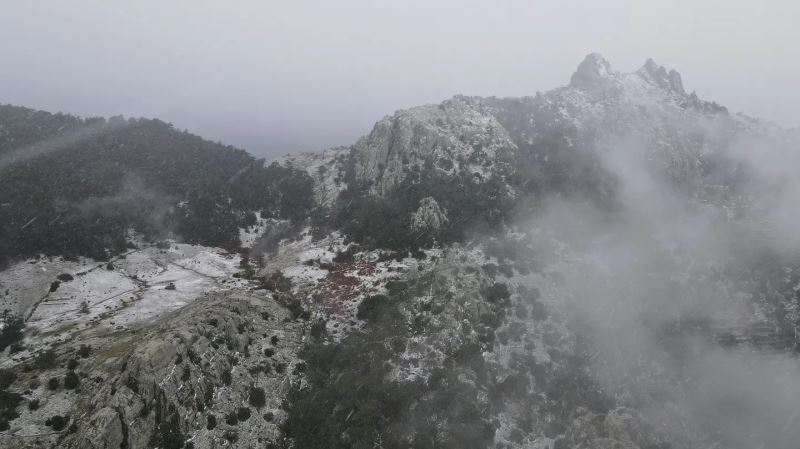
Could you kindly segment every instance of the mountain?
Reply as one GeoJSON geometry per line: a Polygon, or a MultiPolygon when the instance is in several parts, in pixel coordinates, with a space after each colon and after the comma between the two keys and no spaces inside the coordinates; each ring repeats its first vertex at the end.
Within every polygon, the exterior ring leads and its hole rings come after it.
{"type": "Polygon", "coordinates": [[[795,448],[799,373],[797,331],[800,324],[800,242],[795,233],[800,198],[798,133],[740,114],[686,92],[681,75],[650,60],[633,73],[618,72],[598,54],[582,61],[566,86],[523,98],[460,97],[387,115],[352,146],[259,161],[236,149],[202,140],[156,120],[86,119],[7,106],[0,108],[0,243],[8,267],[0,273],[0,308],[5,309],[0,341],[0,441],[4,447],[137,448],[281,447],[286,448],[696,448],[795,448]]]}
{"type": "Polygon", "coordinates": [[[600,56],[592,53],[579,65],[568,86],[524,98],[488,98],[457,96],[438,105],[427,105],[397,112],[379,121],[370,133],[351,146],[316,154],[288,155],[278,161],[305,171],[316,181],[317,202],[331,207],[327,221],[362,243],[400,249],[440,242],[462,241],[473,229],[485,234],[511,221],[517,210],[554,194],[585,198],[594,202],[614,202],[617,174],[609,172],[603,161],[609,152],[635,151],[634,156],[691,196],[735,195],[735,187],[748,174],[729,149],[744,140],[775,142],[797,142],[790,132],[746,116],[730,114],[724,107],[685,92],[680,75],[649,60],[635,73],[618,73],[600,56]],[[406,226],[422,200],[430,197],[448,215],[448,226],[418,238],[406,226]]]}

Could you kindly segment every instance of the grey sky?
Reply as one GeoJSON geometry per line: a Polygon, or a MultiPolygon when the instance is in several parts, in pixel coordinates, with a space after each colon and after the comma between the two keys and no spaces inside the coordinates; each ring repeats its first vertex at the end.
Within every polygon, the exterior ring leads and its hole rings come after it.
{"type": "Polygon", "coordinates": [[[686,88],[732,109],[793,126],[800,126],[800,60],[798,56],[800,3],[795,0],[676,0],[668,1],[616,0],[485,1],[457,0],[216,1],[0,0],[0,102],[83,115],[116,115],[157,117],[210,139],[239,146],[261,157],[348,144],[369,131],[375,121],[399,108],[440,101],[454,94],[520,96],[566,84],[578,63],[588,52],[600,52],[619,70],[636,70],[649,57],[682,73],[686,88]]]}

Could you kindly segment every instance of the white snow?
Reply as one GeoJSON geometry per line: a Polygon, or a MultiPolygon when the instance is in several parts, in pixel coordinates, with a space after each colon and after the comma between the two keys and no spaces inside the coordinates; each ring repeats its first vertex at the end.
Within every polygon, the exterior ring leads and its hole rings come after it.
{"type": "Polygon", "coordinates": [[[147,246],[112,261],[113,269],[108,269],[106,263],[87,260],[69,262],[62,259],[43,259],[21,262],[0,273],[0,285],[2,289],[2,307],[28,319],[26,325],[34,331],[27,334],[34,338],[48,338],[64,331],[71,332],[90,326],[100,326],[112,329],[124,328],[154,319],[189,303],[208,292],[246,286],[246,282],[232,277],[237,270],[239,257],[216,248],[170,243],[169,249],[160,249],[155,246],[147,246]],[[49,285],[61,273],[71,274],[75,280],[62,282],[55,292],[48,293],[49,285]],[[167,289],[172,284],[176,289],[167,289]]]}

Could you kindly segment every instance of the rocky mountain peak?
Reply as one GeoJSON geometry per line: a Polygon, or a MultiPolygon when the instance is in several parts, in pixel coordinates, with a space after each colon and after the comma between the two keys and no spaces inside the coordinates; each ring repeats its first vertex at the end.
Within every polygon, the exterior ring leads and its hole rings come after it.
{"type": "Polygon", "coordinates": [[[576,71],[571,78],[570,87],[587,90],[599,87],[606,85],[613,76],[613,71],[610,64],[603,56],[598,53],[591,53],[580,63],[576,71]]]}
{"type": "Polygon", "coordinates": [[[681,76],[677,71],[673,70],[668,71],[665,67],[658,64],[649,57],[645,63],[636,73],[650,83],[666,90],[682,96],[686,95],[682,82],[681,76]]]}

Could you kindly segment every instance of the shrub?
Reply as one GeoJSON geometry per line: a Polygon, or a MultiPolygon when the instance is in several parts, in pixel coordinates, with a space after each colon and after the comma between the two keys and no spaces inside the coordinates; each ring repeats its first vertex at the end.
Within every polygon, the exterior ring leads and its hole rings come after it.
{"type": "Polygon", "coordinates": [[[64,385],[66,389],[74,389],[78,387],[80,383],[80,378],[73,370],[69,370],[64,379],[64,385]]]}
{"type": "Polygon", "coordinates": [[[68,282],[74,280],[74,278],[71,274],[65,273],[61,273],[63,274],[59,274],[57,277],[58,280],[64,282],[68,282]]]}
{"type": "Polygon", "coordinates": [[[307,371],[307,366],[305,362],[299,362],[295,364],[295,366],[293,372],[295,374],[303,373],[307,371]]]}
{"type": "Polygon", "coordinates": [[[310,318],[310,314],[304,309],[300,301],[293,296],[289,294],[278,294],[276,299],[280,302],[281,306],[282,305],[288,309],[292,317],[292,319],[296,319],[301,317],[305,320],[308,320],[310,318]]]}
{"type": "Polygon", "coordinates": [[[49,369],[55,367],[57,361],[57,357],[54,351],[50,350],[46,350],[38,354],[33,363],[35,367],[41,370],[49,369]]]}
{"type": "Polygon", "coordinates": [[[0,422],[8,422],[16,419],[19,415],[16,409],[23,399],[21,395],[17,393],[13,393],[5,391],[0,391],[0,422]]]}
{"type": "Polygon", "coordinates": [[[24,321],[20,318],[14,315],[11,315],[4,312],[2,318],[3,326],[0,330],[0,351],[6,350],[5,348],[18,342],[23,338],[24,321]]]}
{"type": "Polygon", "coordinates": [[[237,415],[238,421],[242,422],[247,421],[250,417],[251,416],[251,412],[249,408],[245,407],[239,407],[237,411],[237,415]]]}
{"type": "Polygon", "coordinates": [[[249,393],[249,404],[258,409],[260,409],[266,405],[266,397],[264,389],[259,387],[251,387],[249,393]]]}
{"type": "Polygon", "coordinates": [[[217,420],[215,416],[211,414],[207,416],[207,422],[206,426],[207,430],[213,430],[217,425],[217,420]]]}
{"type": "Polygon", "coordinates": [[[52,428],[55,431],[60,431],[64,429],[69,421],[69,417],[63,417],[59,415],[55,415],[45,420],[45,425],[52,428]]]}
{"type": "Polygon", "coordinates": [[[317,339],[321,339],[325,335],[326,327],[326,320],[320,319],[313,323],[310,329],[310,334],[313,338],[317,339]]]}
{"type": "Polygon", "coordinates": [[[49,293],[53,293],[53,292],[57,291],[60,286],[60,281],[56,280],[51,283],[49,289],[49,293]]]}
{"type": "Polygon", "coordinates": [[[290,291],[292,287],[292,283],[290,279],[283,275],[282,271],[275,271],[268,276],[261,278],[261,286],[266,289],[275,292],[282,292],[284,293],[290,291]]]}
{"type": "Polygon", "coordinates": [[[359,304],[356,315],[358,319],[369,321],[373,321],[380,317],[383,311],[389,303],[388,297],[381,295],[376,295],[374,296],[370,296],[366,298],[359,304]]]}
{"type": "Polygon", "coordinates": [[[337,262],[348,263],[353,262],[355,259],[354,255],[355,255],[356,250],[355,246],[349,246],[346,251],[338,251],[332,260],[333,262],[337,262]]]}
{"type": "Polygon", "coordinates": [[[222,377],[222,383],[228,386],[231,385],[232,381],[232,374],[230,370],[227,370],[223,372],[222,377]]]}
{"type": "Polygon", "coordinates": [[[59,378],[55,377],[53,377],[48,380],[48,389],[51,390],[56,390],[60,387],[60,382],[59,378]]]}
{"type": "Polygon", "coordinates": [[[90,355],[91,351],[91,346],[82,344],[77,352],[78,355],[82,358],[86,358],[90,355]]]}
{"type": "Polygon", "coordinates": [[[246,213],[245,211],[243,218],[243,222],[244,226],[248,227],[251,226],[256,225],[258,221],[257,218],[256,214],[252,211],[247,211],[246,213]]]}
{"type": "Polygon", "coordinates": [[[78,365],[78,361],[77,360],[73,358],[74,359],[70,359],[67,364],[67,368],[70,370],[74,370],[78,365]]]}
{"type": "Polygon", "coordinates": [[[36,410],[39,408],[40,404],[40,400],[38,399],[33,399],[29,401],[28,405],[28,409],[32,411],[36,410]]]}
{"type": "Polygon", "coordinates": [[[502,283],[494,283],[492,286],[484,290],[484,295],[487,301],[492,303],[503,304],[510,298],[510,293],[506,284],[502,283]]]}
{"type": "Polygon", "coordinates": [[[226,424],[233,426],[238,425],[238,420],[237,413],[235,412],[231,412],[226,416],[225,420],[226,424]]]}
{"type": "Polygon", "coordinates": [[[386,283],[386,288],[388,292],[391,296],[395,296],[401,293],[409,287],[406,282],[394,280],[391,280],[386,283]]]}
{"type": "Polygon", "coordinates": [[[238,433],[230,430],[225,431],[225,432],[223,436],[230,444],[235,444],[238,440],[238,433]]]}
{"type": "Polygon", "coordinates": [[[0,390],[4,390],[8,388],[12,384],[16,381],[17,375],[13,371],[5,369],[0,369],[0,390]]]}
{"type": "Polygon", "coordinates": [[[157,424],[155,431],[151,438],[149,447],[158,447],[162,449],[180,449],[184,447],[185,441],[185,436],[181,433],[176,415],[172,414],[170,418],[157,424]]]}

